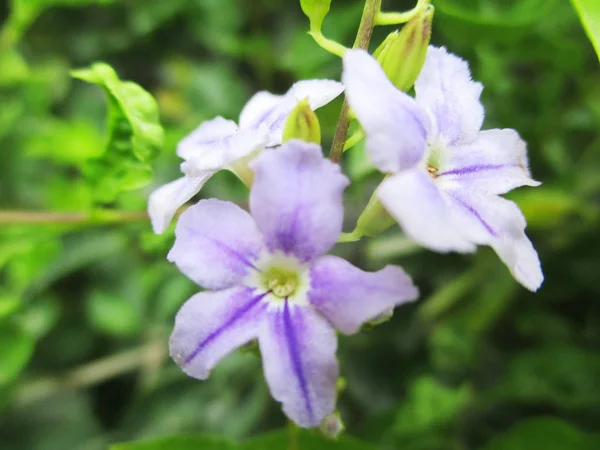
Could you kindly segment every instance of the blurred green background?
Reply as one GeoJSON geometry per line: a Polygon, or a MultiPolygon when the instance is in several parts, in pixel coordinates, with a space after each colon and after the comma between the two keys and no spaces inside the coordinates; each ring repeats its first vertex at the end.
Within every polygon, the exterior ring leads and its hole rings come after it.
{"type": "MultiPolygon", "coordinates": [[[[340,60],[317,47],[306,33],[309,24],[295,0],[14,0],[0,3],[0,204],[0,375],[0,448],[10,450],[104,449],[114,442],[173,435],[206,433],[217,437],[142,448],[233,449],[238,441],[286,426],[285,418],[268,393],[256,354],[242,350],[227,358],[204,383],[186,377],[167,355],[167,341],[176,311],[198,288],[165,259],[173,240],[172,226],[162,237],[153,235],[144,213],[149,192],[179,175],[175,143],[202,121],[218,114],[235,120],[247,99],[258,89],[282,93],[297,79],[341,76],[340,60]],[[158,159],[118,156],[120,138],[127,154],[131,123],[113,134],[109,146],[113,160],[106,166],[94,162],[107,147],[107,100],[100,87],[70,77],[70,69],[88,67],[97,60],[109,63],[123,80],[133,80],[155,96],[166,136],[158,159]],[[25,224],[17,211],[50,211],[67,215],[33,217],[41,222],[25,224]]],[[[397,309],[392,320],[355,336],[341,337],[339,358],[347,385],[338,403],[349,434],[364,443],[346,439],[334,444],[301,435],[300,448],[439,450],[600,449],[600,73],[598,59],[569,0],[436,0],[432,44],[444,45],[470,62],[474,78],[484,83],[485,128],[516,128],[528,143],[532,173],[544,185],[511,193],[528,218],[528,234],[539,252],[547,281],[536,295],[522,289],[488,247],[470,256],[433,254],[406,241],[396,226],[377,238],[337,246],[335,251],[367,270],[391,263],[402,264],[423,292],[419,302],[397,309]]],[[[354,182],[346,193],[346,231],[351,229],[379,180],[359,146],[345,155],[344,168],[354,182]]],[[[323,30],[326,36],[350,45],[360,20],[362,1],[334,0],[323,30]]],[[[247,190],[232,174],[221,172],[208,183],[201,196],[246,202],[247,190]]],[[[319,111],[326,149],[331,141],[341,102],[341,98],[319,111]]],[[[276,434],[252,444],[255,449],[288,448],[284,434],[276,434]]],[[[409,10],[414,2],[384,0],[385,10],[409,10]]],[[[376,28],[371,51],[393,28],[376,28]]],[[[157,121],[152,99],[142,98],[150,121],[157,121]]],[[[148,148],[161,148],[159,136],[148,148]]]]}

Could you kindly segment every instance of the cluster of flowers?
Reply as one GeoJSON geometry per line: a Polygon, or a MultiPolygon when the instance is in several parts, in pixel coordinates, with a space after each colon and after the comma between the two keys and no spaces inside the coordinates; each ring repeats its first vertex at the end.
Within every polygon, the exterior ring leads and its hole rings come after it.
{"type": "Polygon", "coordinates": [[[342,83],[328,80],[299,81],[283,97],[260,91],[245,105],[238,124],[220,117],[204,123],[180,143],[177,154],[183,158],[183,177],[158,189],[150,197],[149,210],[155,232],[164,232],[178,208],[190,199],[216,171],[229,168],[250,184],[249,213],[232,203],[214,199],[202,200],[182,213],[175,230],[176,239],[168,258],[186,275],[206,290],[191,297],[178,312],[170,343],[171,356],[188,375],[205,380],[211,370],[226,354],[256,338],[262,355],[265,376],[271,392],[289,418],[304,428],[316,426],[335,409],[338,364],[336,358],[337,330],[348,335],[357,332],[364,324],[419,296],[409,276],[397,265],[369,274],[336,256],[325,256],[341,235],[343,218],[343,192],[350,182],[337,165],[324,158],[319,145],[294,139],[281,143],[284,123],[299,101],[306,99],[313,111],[344,92],[366,136],[366,149],[376,167],[387,175],[375,195],[411,239],[438,252],[473,252],[477,245],[490,244],[520,283],[535,291],[543,280],[538,257],[525,232],[525,220],[516,204],[499,196],[520,185],[537,186],[527,168],[526,146],[514,129],[481,130],[484,112],[479,99],[483,85],[472,81],[467,63],[442,48],[429,47],[423,68],[415,83],[415,99],[397,89],[388,79],[378,62],[364,50],[350,50],[344,55],[342,83]]]}

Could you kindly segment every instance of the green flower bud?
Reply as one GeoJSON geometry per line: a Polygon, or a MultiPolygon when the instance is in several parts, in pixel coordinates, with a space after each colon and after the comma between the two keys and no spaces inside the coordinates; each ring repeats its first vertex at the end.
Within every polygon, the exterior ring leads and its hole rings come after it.
{"type": "Polygon", "coordinates": [[[308,142],[320,144],[321,140],[320,124],[316,114],[312,110],[307,99],[299,101],[297,105],[292,111],[286,120],[283,131],[283,142],[293,139],[299,139],[308,142]]]}
{"type": "Polygon", "coordinates": [[[424,63],[431,35],[431,27],[434,11],[433,6],[429,5],[403,27],[401,31],[395,31],[389,35],[375,52],[374,57],[378,60],[388,77],[399,90],[406,92],[412,87],[424,63]]]}
{"type": "Polygon", "coordinates": [[[300,0],[301,8],[305,15],[309,18],[310,24],[310,30],[313,32],[320,32],[322,24],[324,20],[330,9],[331,0],[300,0]]]}
{"type": "Polygon", "coordinates": [[[356,227],[353,233],[359,236],[368,236],[372,237],[378,235],[387,229],[395,223],[395,221],[386,210],[374,192],[366,207],[358,219],[356,227]]]}
{"type": "Polygon", "coordinates": [[[340,434],[345,430],[345,426],[338,411],[335,411],[326,417],[322,422],[319,428],[325,437],[336,441],[340,434]]]}

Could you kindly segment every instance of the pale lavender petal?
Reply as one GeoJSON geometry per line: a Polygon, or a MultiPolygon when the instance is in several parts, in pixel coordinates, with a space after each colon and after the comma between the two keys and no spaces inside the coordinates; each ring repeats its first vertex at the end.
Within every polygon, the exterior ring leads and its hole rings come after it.
{"type": "Polygon", "coordinates": [[[379,198],[387,210],[398,222],[408,236],[425,247],[440,252],[456,251],[461,252],[471,252],[475,250],[475,245],[458,230],[452,223],[452,215],[447,205],[447,200],[444,193],[439,190],[429,175],[422,170],[414,168],[394,175],[384,180],[377,192],[379,198]]]}
{"type": "Polygon", "coordinates": [[[258,336],[267,305],[263,299],[264,295],[245,287],[234,287],[226,290],[201,292],[190,298],[179,311],[175,320],[175,326],[170,338],[170,355],[186,374],[199,379],[206,379],[211,369],[223,358],[236,349],[258,336]]]}
{"type": "Polygon", "coordinates": [[[280,103],[283,97],[282,95],[276,95],[266,91],[260,91],[253,96],[247,103],[242,110],[239,121],[240,128],[245,129],[254,128],[258,128],[260,124],[264,122],[267,117],[275,110],[280,103]]]}
{"type": "Polygon", "coordinates": [[[468,65],[465,61],[453,54],[447,52],[444,46],[440,48],[429,46],[424,65],[415,83],[416,100],[418,104],[427,110],[433,118],[433,135],[442,137],[445,142],[451,144],[469,143],[475,140],[483,122],[484,110],[479,98],[483,88],[480,83],[472,81],[468,65]]]}
{"type": "Polygon", "coordinates": [[[209,170],[216,171],[227,168],[236,161],[249,155],[253,152],[260,149],[264,145],[267,136],[266,131],[262,130],[249,129],[247,130],[242,130],[234,134],[215,141],[213,143],[199,146],[194,151],[187,156],[186,160],[181,166],[182,171],[186,174],[192,176],[196,176],[209,170]]]}
{"type": "Polygon", "coordinates": [[[305,80],[295,83],[281,99],[278,105],[274,108],[270,114],[266,115],[261,123],[268,130],[269,134],[267,146],[273,146],[281,144],[282,140],[282,135],[285,122],[292,110],[296,107],[299,100],[307,99],[312,111],[319,108],[330,102],[341,94],[344,89],[342,83],[331,80],[318,80],[305,80]]]}
{"type": "Polygon", "coordinates": [[[528,166],[526,144],[520,137],[516,131],[511,129],[494,129],[480,132],[473,143],[454,148],[448,149],[448,156],[437,172],[437,183],[451,189],[462,189],[476,191],[486,194],[503,194],[517,187],[524,186],[537,186],[541,184],[531,178],[528,166]]]}
{"type": "Polygon", "coordinates": [[[324,158],[320,146],[297,140],[291,140],[277,149],[266,149],[250,165],[255,171],[254,183],[250,193],[250,210],[265,237],[268,248],[295,255],[300,261],[305,262],[323,254],[335,244],[341,232],[343,217],[342,194],[349,181],[341,172],[339,166],[324,158]]]}
{"type": "Polygon", "coordinates": [[[168,255],[168,259],[176,264],[181,271],[191,279],[203,287],[211,289],[222,289],[238,284],[249,271],[257,270],[254,264],[263,248],[262,236],[252,217],[233,203],[211,199],[201,201],[188,209],[181,215],[175,230],[175,243],[168,255]]]}
{"type": "Polygon", "coordinates": [[[349,103],[366,133],[366,148],[375,166],[382,172],[396,172],[415,166],[422,158],[425,153],[428,131],[430,127],[429,120],[424,110],[409,96],[397,89],[388,79],[377,61],[364,50],[351,50],[346,53],[343,60],[344,67],[342,80],[346,88],[346,95],[349,103]]]}
{"type": "Polygon", "coordinates": [[[450,191],[448,198],[455,203],[449,207],[453,212],[453,221],[459,229],[473,241],[479,244],[487,244],[493,247],[496,252],[516,279],[525,287],[533,291],[537,290],[543,281],[541,267],[537,253],[525,233],[526,221],[517,205],[513,202],[497,196],[484,196],[470,191],[456,192],[450,191]]]}
{"type": "Polygon", "coordinates": [[[218,117],[204,122],[183,139],[179,143],[177,149],[177,155],[184,159],[191,157],[206,147],[212,148],[225,138],[233,135],[238,132],[238,127],[236,123],[230,120],[225,119],[222,117],[218,117]]]}
{"type": "Polygon", "coordinates": [[[310,302],[340,331],[347,334],[356,333],[365,322],[369,321],[403,303],[414,300],[418,297],[418,290],[413,284],[410,277],[398,266],[388,266],[377,272],[364,272],[341,258],[333,256],[326,256],[316,260],[310,270],[311,286],[308,295],[310,302]]]}
{"type": "Polygon", "coordinates": [[[339,370],[335,354],[337,346],[335,331],[326,320],[310,307],[293,306],[286,299],[282,307],[269,309],[259,336],[259,344],[263,360],[264,373],[272,395],[278,401],[282,403],[284,413],[301,427],[314,427],[319,425],[324,418],[335,410],[336,382],[339,370]]]}
{"type": "Polygon", "coordinates": [[[157,234],[163,233],[169,225],[177,210],[180,207],[197,194],[208,179],[212,176],[213,172],[208,172],[203,175],[192,177],[185,176],[158,188],[150,194],[148,205],[148,212],[154,232],[157,234]]]}

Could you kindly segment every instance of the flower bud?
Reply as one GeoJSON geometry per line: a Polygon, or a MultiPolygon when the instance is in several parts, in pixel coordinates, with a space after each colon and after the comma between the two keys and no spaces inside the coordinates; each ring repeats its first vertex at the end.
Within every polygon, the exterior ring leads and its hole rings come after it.
{"type": "Polygon", "coordinates": [[[355,233],[359,236],[368,236],[372,237],[378,235],[394,224],[395,220],[390,216],[383,206],[375,192],[369,201],[369,202],[360,216],[357,222],[356,228],[353,233],[355,233]]]}
{"type": "Polygon", "coordinates": [[[431,35],[431,26],[434,10],[433,6],[429,5],[403,27],[401,31],[395,31],[388,36],[375,52],[373,56],[378,60],[387,76],[398,89],[405,92],[412,87],[424,63],[431,35]]]}
{"type": "Polygon", "coordinates": [[[301,8],[305,15],[309,18],[310,24],[310,30],[313,32],[320,32],[322,24],[324,19],[328,13],[330,8],[331,0],[300,0],[301,8]]]}
{"type": "Polygon", "coordinates": [[[299,139],[308,142],[320,144],[321,140],[320,124],[318,118],[310,106],[307,98],[299,101],[297,105],[292,111],[287,118],[284,126],[282,140],[285,142],[291,139],[299,139]]]}
{"type": "Polygon", "coordinates": [[[345,430],[345,426],[341,419],[339,412],[336,411],[327,416],[322,422],[319,428],[322,433],[326,437],[330,439],[337,439],[341,433],[345,430]]]}

